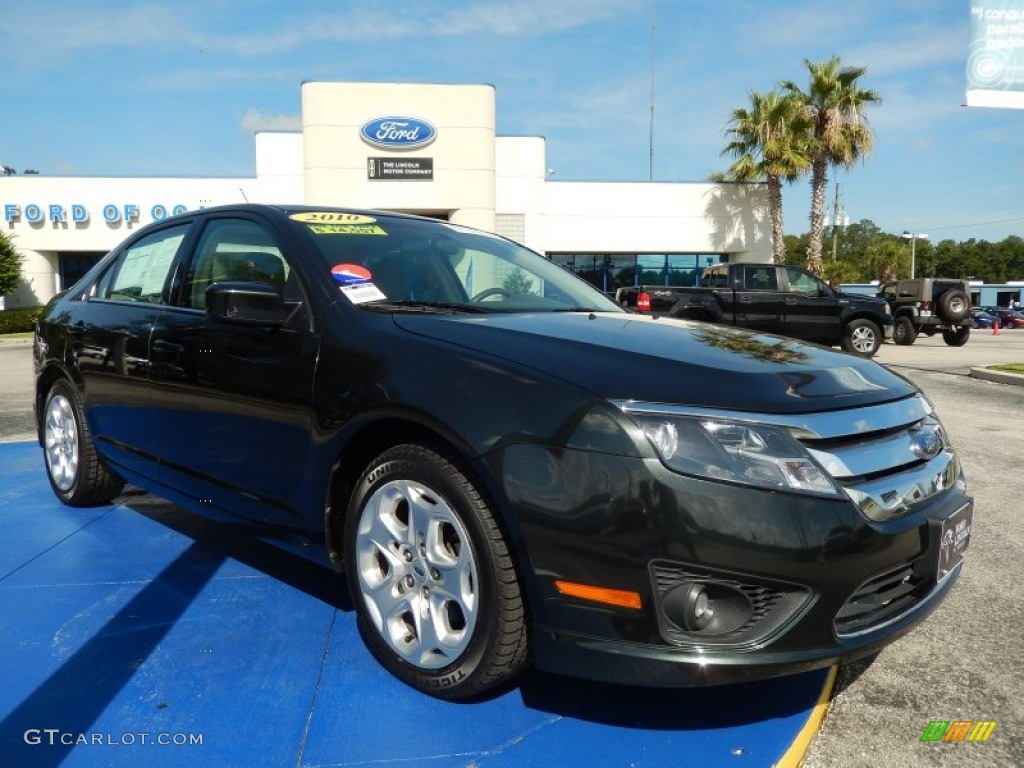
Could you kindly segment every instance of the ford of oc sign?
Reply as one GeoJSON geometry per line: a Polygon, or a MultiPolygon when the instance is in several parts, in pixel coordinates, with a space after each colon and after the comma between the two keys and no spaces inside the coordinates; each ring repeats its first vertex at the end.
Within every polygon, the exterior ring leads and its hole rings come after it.
{"type": "Polygon", "coordinates": [[[397,150],[415,149],[430,144],[436,137],[436,129],[427,121],[411,117],[389,116],[374,119],[367,122],[360,129],[361,138],[370,145],[384,149],[397,150]]]}

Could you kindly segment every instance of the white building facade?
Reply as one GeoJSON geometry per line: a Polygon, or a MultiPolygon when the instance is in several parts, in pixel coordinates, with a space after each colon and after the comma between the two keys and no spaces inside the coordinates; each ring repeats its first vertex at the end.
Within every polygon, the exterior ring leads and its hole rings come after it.
{"type": "Polygon", "coordinates": [[[161,178],[0,176],[0,223],[23,258],[23,283],[5,307],[40,305],[81,277],[89,266],[133,231],[151,222],[193,209],[244,202],[295,203],[397,211],[432,216],[502,234],[544,254],[608,291],[625,284],[691,284],[705,266],[725,260],[770,261],[771,249],[766,187],[757,185],[699,183],[554,181],[547,170],[545,140],[540,137],[503,137],[496,134],[495,90],[486,85],[308,82],[301,85],[302,131],[255,134],[255,177],[225,178],[161,178]]]}

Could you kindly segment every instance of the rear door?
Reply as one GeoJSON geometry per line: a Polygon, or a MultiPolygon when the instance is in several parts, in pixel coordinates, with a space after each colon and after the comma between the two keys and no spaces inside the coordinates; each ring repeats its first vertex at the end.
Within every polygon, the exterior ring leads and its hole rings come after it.
{"type": "Polygon", "coordinates": [[[172,304],[161,316],[152,334],[154,398],[158,405],[159,430],[164,440],[162,480],[219,510],[286,530],[300,538],[304,536],[299,516],[312,464],[309,460],[315,429],[312,407],[313,380],[320,338],[312,331],[308,300],[300,279],[272,226],[260,217],[242,214],[209,216],[186,263],[172,304]],[[204,309],[207,287],[223,281],[264,283],[272,286],[297,307],[285,327],[210,317],[204,309]]]}
{"type": "Polygon", "coordinates": [[[68,355],[80,375],[82,392],[91,429],[102,453],[114,465],[152,478],[156,478],[159,447],[155,430],[155,419],[149,385],[151,373],[150,336],[156,320],[166,305],[175,259],[192,227],[190,222],[168,226],[126,244],[119,255],[104,272],[83,301],[70,304],[68,355]]]}

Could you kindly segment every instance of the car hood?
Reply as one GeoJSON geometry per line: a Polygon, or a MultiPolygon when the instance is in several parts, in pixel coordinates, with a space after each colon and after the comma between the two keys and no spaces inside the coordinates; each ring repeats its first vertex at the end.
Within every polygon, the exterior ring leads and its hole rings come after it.
{"type": "Polygon", "coordinates": [[[758,334],[723,326],[622,313],[455,314],[441,315],[395,313],[393,322],[405,331],[449,343],[536,370],[572,383],[605,399],[665,403],[767,413],[796,413],[870,405],[905,397],[916,390],[907,381],[872,361],[791,339],[758,334]]]}

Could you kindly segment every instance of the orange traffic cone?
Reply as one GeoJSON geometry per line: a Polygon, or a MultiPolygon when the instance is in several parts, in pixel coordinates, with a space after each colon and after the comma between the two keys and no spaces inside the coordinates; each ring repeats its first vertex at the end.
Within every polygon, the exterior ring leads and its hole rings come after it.
{"type": "Polygon", "coordinates": [[[995,335],[999,335],[1000,329],[998,320],[997,320],[993,322],[992,329],[992,334],[995,335]]]}

